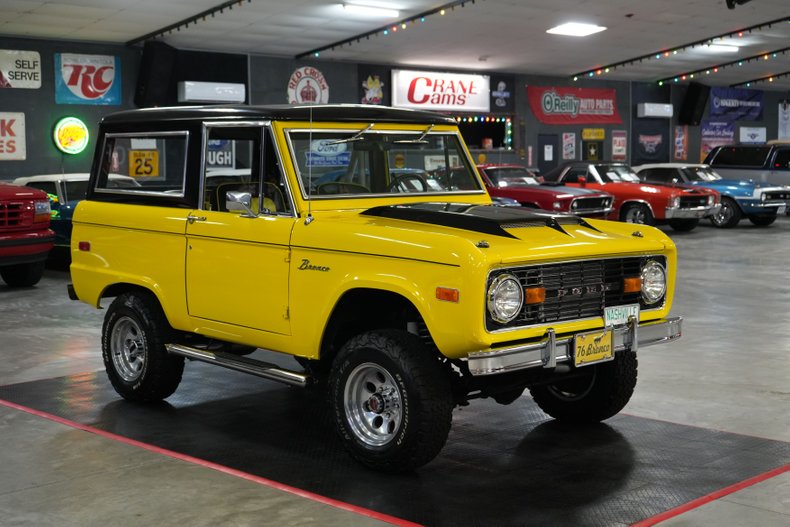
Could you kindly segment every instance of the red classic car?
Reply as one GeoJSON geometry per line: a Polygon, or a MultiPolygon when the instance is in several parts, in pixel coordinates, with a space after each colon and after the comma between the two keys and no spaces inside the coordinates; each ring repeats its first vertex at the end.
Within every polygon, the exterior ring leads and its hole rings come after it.
{"type": "Polygon", "coordinates": [[[557,187],[541,186],[537,176],[525,167],[511,164],[486,164],[476,166],[483,178],[487,190],[493,198],[513,198],[523,206],[558,212],[568,212],[574,215],[592,217],[606,217],[613,209],[614,198],[609,193],[598,190],[569,187],[557,187]]]}
{"type": "Polygon", "coordinates": [[[615,197],[614,210],[610,215],[610,219],[652,225],[658,223],[667,223],[674,229],[680,231],[690,231],[697,226],[701,218],[710,216],[720,208],[720,197],[717,191],[696,187],[656,185],[643,183],[633,171],[629,165],[621,162],[589,162],[583,161],[567,163],[545,174],[544,179],[549,182],[555,182],[566,185],[607,191],[615,197]]]}

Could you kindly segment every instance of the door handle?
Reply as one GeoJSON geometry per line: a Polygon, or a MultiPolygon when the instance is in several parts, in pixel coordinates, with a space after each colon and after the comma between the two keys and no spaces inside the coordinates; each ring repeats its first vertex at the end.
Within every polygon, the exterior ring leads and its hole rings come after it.
{"type": "Polygon", "coordinates": [[[187,220],[189,224],[193,224],[196,221],[206,221],[208,217],[202,216],[197,216],[187,215],[187,220]]]}

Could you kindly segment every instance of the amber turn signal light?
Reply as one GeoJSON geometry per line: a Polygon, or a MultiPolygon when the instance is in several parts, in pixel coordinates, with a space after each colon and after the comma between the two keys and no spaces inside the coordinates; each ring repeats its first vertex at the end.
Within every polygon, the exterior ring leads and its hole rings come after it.
{"type": "Polygon", "coordinates": [[[641,292],[641,277],[630,277],[628,278],[624,278],[623,287],[623,292],[627,293],[641,292]]]}
{"type": "Polygon", "coordinates": [[[537,287],[533,288],[525,288],[524,292],[525,294],[525,304],[536,304],[545,302],[546,295],[546,291],[544,287],[537,287]]]}
{"type": "Polygon", "coordinates": [[[460,294],[459,290],[455,289],[448,288],[442,287],[436,287],[436,298],[443,301],[458,303],[460,294]]]}

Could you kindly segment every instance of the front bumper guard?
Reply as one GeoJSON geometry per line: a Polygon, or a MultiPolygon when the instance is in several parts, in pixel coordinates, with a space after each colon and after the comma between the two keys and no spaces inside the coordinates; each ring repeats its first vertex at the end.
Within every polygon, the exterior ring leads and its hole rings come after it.
{"type": "Polygon", "coordinates": [[[691,208],[665,208],[665,219],[699,219],[715,215],[721,209],[721,204],[717,204],[712,206],[708,206],[691,208]]]}
{"type": "MultiPolygon", "coordinates": [[[[540,342],[501,349],[472,352],[468,355],[467,361],[470,372],[475,376],[483,376],[539,367],[554,368],[560,362],[573,362],[573,335],[557,337],[553,329],[548,329],[546,335],[540,342]]],[[[624,326],[612,328],[615,353],[627,350],[635,353],[639,347],[647,346],[675,340],[682,336],[682,317],[671,317],[666,319],[638,324],[635,320],[624,326]]]]}

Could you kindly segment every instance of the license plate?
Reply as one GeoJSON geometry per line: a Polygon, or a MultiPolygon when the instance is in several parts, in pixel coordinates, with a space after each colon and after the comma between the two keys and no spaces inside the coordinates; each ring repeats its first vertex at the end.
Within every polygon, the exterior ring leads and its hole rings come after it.
{"type": "Polygon", "coordinates": [[[606,327],[612,327],[626,325],[628,322],[630,317],[633,316],[638,322],[639,316],[639,304],[632,304],[629,305],[606,307],[604,311],[604,323],[606,327]]]}
{"type": "Polygon", "coordinates": [[[574,363],[578,367],[614,359],[613,340],[613,332],[608,330],[578,334],[574,337],[574,363]]]}
{"type": "Polygon", "coordinates": [[[777,215],[782,215],[786,214],[786,205],[782,205],[777,208],[777,215]]]}

